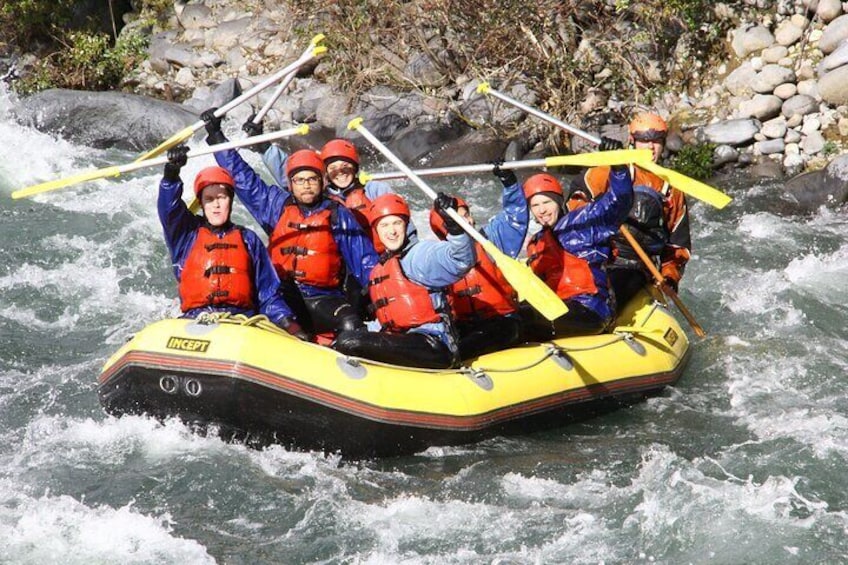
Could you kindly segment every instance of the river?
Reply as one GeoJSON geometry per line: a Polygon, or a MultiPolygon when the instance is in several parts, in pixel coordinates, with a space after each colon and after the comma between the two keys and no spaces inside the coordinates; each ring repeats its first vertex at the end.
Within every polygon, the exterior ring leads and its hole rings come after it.
{"type": "MultiPolygon", "coordinates": [[[[17,125],[9,118],[10,96],[0,91],[0,471],[0,563],[224,563],[519,564],[542,563],[848,563],[848,384],[848,307],[848,220],[844,210],[823,209],[809,217],[781,217],[756,209],[777,184],[719,186],[735,198],[722,212],[691,202],[695,251],[680,294],[709,335],[693,342],[691,362],[677,386],[641,404],[581,423],[526,436],[496,438],[470,446],[432,449],[410,457],[350,463],[333,456],[273,447],[260,451],[195,435],[176,421],[161,424],[144,417],[108,418],[97,401],[96,380],[105,359],[144,325],[177,312],[176,290],[155,209],[160,167],[24,200],[11,200],[12,190],[88,169],[132,161],[134,154],[90,149],[17,125]]],[[[492,177],[433,182],[467,196],[479,221],[496,208],[500,184],[492,177]]],[[[427,223],[422,200],[409,185],[395,185],[419,207],[414,217],[421,230],[427,223]]],[[[190,162],[183,172],[185,180],[212,161],[209,156],[190,162]]],[[[239,205],[235,220],[255,227],[239,205]]]]}

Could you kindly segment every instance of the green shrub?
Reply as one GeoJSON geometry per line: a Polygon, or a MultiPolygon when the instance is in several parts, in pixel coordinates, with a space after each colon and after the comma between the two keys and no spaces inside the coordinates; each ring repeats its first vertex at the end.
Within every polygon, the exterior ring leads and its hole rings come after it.
{"type": "Polygon", "coordinates": [[[73,0],[4,0],[0,5],[0,30],[9,35],[11,42],[20,45],[28,45],[35,41],[49,41],[61,34],[61,30],[70,22],[73,7],[75,3],[73,0]]]}
{"type": "Polygon", "coordinates": [[[709,143],[686,145],[675,155],[670,164],[673,169],[681,173],[694,178],[704,180],[712,176],[714,157],[715,144],[709,143]]]}
{"type": "Polygon", "coordinates": [[[69,32],[66,37],[66,45],[64,49],[41,59],[32,71],[16,84],[16,89],[19,93],[27,94],[48,88],[67,88],[85,90],[106,90],[116,88],[124,76],[139,64],[146,55],[147,39],[138,33],[123,34],[113,47],[107,35],[84,32],[69,32]]]}

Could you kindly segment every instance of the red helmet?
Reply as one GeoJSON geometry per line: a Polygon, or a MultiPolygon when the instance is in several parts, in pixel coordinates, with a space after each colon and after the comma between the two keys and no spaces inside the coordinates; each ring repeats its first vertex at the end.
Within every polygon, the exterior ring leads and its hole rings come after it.
{"type": "Polygon", "coordinates": [[[393,215],[404,217],[408,222],[410,217],[410,210],[405,200],[400,195],[390,193],[384,194],[372,201],[369,210],[369,221],[373,227],[382,217],[393,215]]]}
{"type": "Polygon", "coordinates": [[[629,133],[634,140],[647,142],[652,141],[663,141],[668,131],[667,123],[658,115],[654,113],[639,113],[631,121],[629,125],[629,133]]]}
{"type": "Polygon", "coordinates": [[[535,195],[541,193],[553,193],[563,198],[563,190],[559,181],[551,175],[546,173],[538,173],[530,177],[524,182],[523,187],[524,196],[528,200],[535,195]]]}
{"type": "Polygon", "coordinates": [[[321,150],[320,156],[326,166],[331,161],[342,159],[355,165],[359,166],[360,162],[358,153],[355,146],[349,141],[344,139],[333,139],[325,144],[321,150]]]}
{"type": "MultiPolygon", "coordinates": [[[[444,240],[447,236],[447,232],[444,221],[435,209],[432,207],[429,216],[430,226],[433,232],[439,239],[444,240]]],[[[466,201],[462,198],[458,196],[454,196],[457,202],[457,209],[464,206],[466,209],[470,209],[466,201]]]]}
{"type": "Polygon", "coordinates": [[[194,192],[196,197],[199,198],[202,190],[209,185],[218,184],[223,184],[229,186],[232,191],[235,185],[233,178],[227,170],[218,166],[210,166],[200,171],[195,178],[194,185],[194,192]]]}
{"type": "Polygon", "coordinates": [[[290,155],[286,162],[286,175],[289,179],[298,171],[302,169],[309,169],[314,171],[323,178],[324,174],[324,164],[316,151],[307,149],[303,149],[295,152],[290,155]]]}

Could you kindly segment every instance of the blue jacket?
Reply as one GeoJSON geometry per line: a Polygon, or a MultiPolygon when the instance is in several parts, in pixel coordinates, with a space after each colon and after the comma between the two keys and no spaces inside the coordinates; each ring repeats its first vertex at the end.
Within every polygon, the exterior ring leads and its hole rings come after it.
{"type": "MultiPolygon", "coordinates": [[[[288,154],[278,146],[272,144],[264,153],[262,157],[263,162],[275,180],[278,186],[288,191],[288,180],[285,174],[285,165],[288,158],[288,154]]],[[[367,197],[371,202],[381,195],[394,193],[394,190],[385,182],[377,181],[367,181],[363,188],[367,197]]],[[[331,186],[326,186],[325,189],[328,194],[338,197],[343,200],[347,197],[345,193],[331,186]]],[[[407,225],[407,237],[417,235],[417,231],[414,223],[410,220],[407,225]]]]}
{"type": "Polygon", "coordinates": [[[522,187],[520,183],[515,183],[509,186],[504,187],[502,194],[502,210],[492,217],[486,225],[480,229],[481,233],[499,249],[512,258],[516,258],[523,248],[529,224],[529,212],[527,200],[524,196],[522,187]]]}
{"type": "Polygon", "coordinates": [[[609,290],[609,284],[605,266],[611,256],[610,238],[618,232],[619,227],[626,218],[633,203],[633,189],[632,180],[626,168],[613,169],[610,175],[610,189],[597,200],[573,211],[563,214],[553,228],[554,235],[565,250],[579,258],[585,259],[589,263],[598,291],[596,295],[578,295],[572,299],[595,311],[602,319],[611,319],[615,310],[614,302],[609,290]]]}
{"type": "MultiPolygon", "coordinates": [[[[277,224],[287,202],[293,198],[290,192],[274,185],[267,185],[241,157],[236,150],[227,150],[214,153],[217,163],[231,173],[236,183],[235,192],[241,201],[267,234],[271,234],[277,224]]],[[[336,224],[332,226],[332,233],[349,272],[366,288],[371,270],[379,261],[371,239],[363,231],[351,212],[340,205],[335,216],[336,224]]],[[[299,288],[305,297],[321,295],[343,295],[343,290],[341,286],[331,289],[299,284],[299,288]]],[[[326,198],[314,208],[300,207],[305,216],[325,209],[332,203],[326,198]]]]}
{"type": "MultiPolygon", "coordinates": [[[[445,289],[462,278],[476,262],[475,249],[472,239],[467,234],[449,235],[445,241],[409,239],[399,263],[407,278],[431,290],[430,296],[434,309],[438,312],[448,312],[445,289]]],[[[452,330],[445,321],[423,325],[409,331],[431,334],[439,338],[456,354],[457,346],[452,330]]]]}
{"type": "MultiPolygon", "coordinates": [[[[157,206],[160,222],[163,228],[166,243],[169,250],[176,279],[180,280],[183,267],[190,251],[196,240],[199,227],[204,226],[204,219],[190,213],[182,198],[183,188],[183,181],[169,181],[163,178],[160,184],[157,206]]],[[[286,317],[294,321],[294,315],[279,293],[280,280],[272,265],[266,248],[255,232],[246,228],[242,228],[243,237],[252,262],[254,275],[253,286],[256,299],[254,303],[259,305],[259,313],[263,314],[276,324],[281,325],[286,317]]],[[[202,312],[227,311],[235,314],[256,315],[255,311],[232,307],[207,307],[193,309],[185,313],[183,317],[195,317],[202,312]]],[[[231,224],[222,234],[239,227],[231,224]]]]}

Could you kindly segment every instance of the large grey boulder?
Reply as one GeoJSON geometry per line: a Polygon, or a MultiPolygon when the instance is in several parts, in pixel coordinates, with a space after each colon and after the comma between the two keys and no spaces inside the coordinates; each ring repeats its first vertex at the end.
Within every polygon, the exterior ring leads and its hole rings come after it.
{"type": "Polygon", "coordinates": [[[823,100],[832,105],[836,106],[848,104],[848,73],[848,65],[844,65],[829,72],[820,78],[817,84],[818,90],[823,100]]]}
{"type": "Polygon", "coordinates": [[[743,58],[752,53],[758,52],[774,44],[775,39],[771,32],[764,26],[758,25],[756,26],[738,29],[733,31],[732,48],[738,57],[743,58]]]}
{"type": "Polygon", "coordinates": [[[701,131],[701,135],[705,141],[719,145],[726,145],[737,146],[750,144],[754,140],[754,136],[760,131],[761,123],[755,119],[734,119],[705,126],[701,131]]]}
{"type": "Polygon", "coordinates": [[[843,40],[848,39],[848,13],[838,17],[829,23],[825,29],[818,43],[819,48],[824,54],[829,54],[835,50],[843,40]]]}
{"type": "Polygon", "coordinates": [[[821,170],[805,173],[791,179],[786,184],[781,199],[792,204],[792,212],[803,214],[814,212],[823,205],[827,206],[838,205],[848,201],[848,155],[843,155],[834,159],[828,166],[821,170]]]}
{"type": "Polygon", "coordinates": [[[94,92],[59,89],[50,89],[25,98],[12,109],[17,121],[43,131],[57,134],[74,142],[98,148],[115,148],[133,151],[144,151],[152,148],[182,129],[198,120],[198,114],[178,104],[120,92],[94,92]]]}

